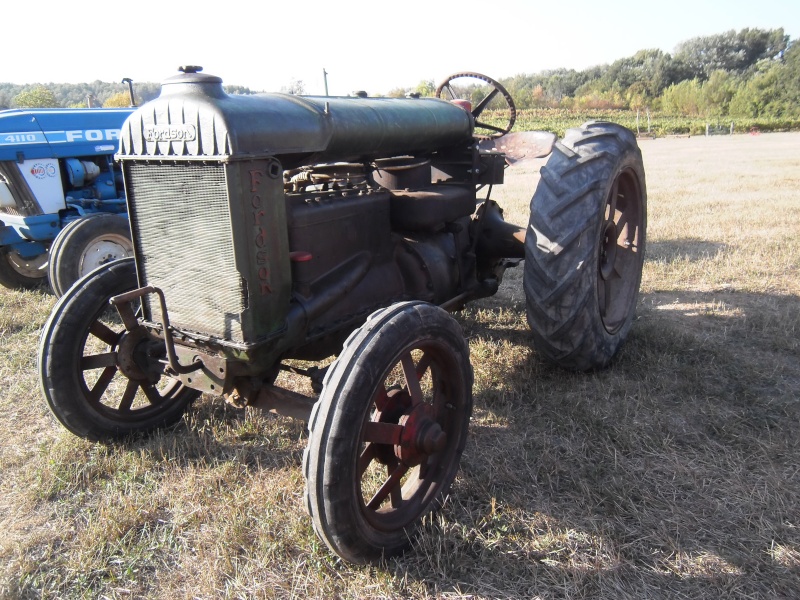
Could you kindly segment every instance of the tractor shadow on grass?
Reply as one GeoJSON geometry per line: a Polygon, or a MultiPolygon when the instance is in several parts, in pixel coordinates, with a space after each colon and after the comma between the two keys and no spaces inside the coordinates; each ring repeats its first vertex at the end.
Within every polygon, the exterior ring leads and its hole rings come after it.
{"type": "Polygon", "coordinates": [[[305,439],[300,444],[297,439],[304,438],[306,432],[304,423],[253,409],[239,409],[228,405],[219,397],[201,396],[187,411],[183,419],[170,428],[145,436],[130,437],[116,444],[118,451],[150,455],[156,462],[183,468],[228,464],[235,464],[249,471],[263,470],[268,478],[267,472],[301,465],[305,439]]]}
{"type": "MultiPolygon", "coordinates": [[[[798,347],[791,334],[798,326],[799,298],[725,292],[696,294],[677,306],[672,299],[687,293],[676,290],[643,295],[629,340],[610,368],[588,374],[566,372],[543,362],[531,348],[522,302],[495,297],[479,301],[457,316],[471,344],[476,383],[472,422],[460,472],[442,511],[426,519],[411,551],[384,566],[396,579],[421,582],[433,597],[452,593],[501,598],[538,597],[717,597],[727,594],[791,598],[800,585],[800,540],[793,511],[800,503],[798,431],[800,427],[798,347]]],[[[306,438],[304,423],[231,409],[218,398],[201,398],[174,429],[120,444],[121,453],[147,455],[168,471],[173,465],[207,471],[210,480],[218,466],[232,466],[231,487],[242,473],[280,477],[281,472],[300,470],[306,438]]]]}
{"type": "Polygon", "coordinates": [[[725,251],[728,245],[720,243],[699,239],[684,238],[680,239],[655,242],[648,242],[646,248],[646,260],[653,262],[673,263],[677,261],[688,261],[693,262],[711,259],[725,251]]]}
{"type": "MultiPolygon", "coordinates": [[[[800,539],[794,515],[800,499],[798,430],[800,426],[800,348],[795,333],[800,326],[800,300],[797,296],[669,290],[643,295],[629,339],[610,368],[591,373],[569,373],[543,363],[527,345],[523,308],[487,298],[458,317],[471,341],[476,379],[474,418],[459,478],[451,492],[443,520],[433,518],[402,567],[431,584],[431,593],[457,581],[456,591],[493,597],[656,596],[716,597],[729,593],[762,597],[793,597],[800,584],[800,539]]],[[[708,256],[709,248],[698,247],[697,258],[708,256]]]]}

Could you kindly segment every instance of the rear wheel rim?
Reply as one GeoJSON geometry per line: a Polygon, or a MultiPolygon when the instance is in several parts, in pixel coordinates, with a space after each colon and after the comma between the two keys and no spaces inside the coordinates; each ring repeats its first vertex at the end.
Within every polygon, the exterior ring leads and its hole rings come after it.
{"type": "Polygon", "coordinates": [[[641,276],[644,210],[641,186],[637,175],[633,169],[627,168],[619,172],[614,180],[606,200],[599,244],[597,288],[598,304],[603,325],[608,333],[613,334],[621,329],[634,309],[641,276]]]}
{"type": "Polygon", "coordinates": [[[23,258],[17,251],[13,250],[7,253],[6,259],[13,270],[21,276],[32,279],[43,279],[47,274],[48,253],[45,252],[31,259],[23,258]]]}

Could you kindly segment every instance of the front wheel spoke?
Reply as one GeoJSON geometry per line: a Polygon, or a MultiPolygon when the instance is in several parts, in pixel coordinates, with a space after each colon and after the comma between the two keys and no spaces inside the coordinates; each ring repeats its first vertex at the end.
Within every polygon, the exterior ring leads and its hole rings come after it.
{"type": "Polygon", "coordinates": [[[90,402],[94,403],[98,403],[114,377],[118,368],[114,365],[105,368],[96,382],[93,388],[90,390],[89,397],[90,402]]]}
{"type": "Polygon", "coordinates": [[[139,385],[138,383],[129,379],[119,405],[118,408],[119,412],[129,413],[133,404],[139,385]]]}
{"type": "Polygon", "coordinates": [[[615,222],[617,201],[619,193],[619,178],[616,178],[613,183],[611,192],[609,197],[608,208],[608,212],[607,219],[615,222]]]}
{"type": "Polygon", "coordinates": [[[388,445],[396,445],[400,444],[403,431],[403,426],[396,424],[370,421],[364,426],[363,438],[365,442],[388,445]]]}
{"type": "Polygon", "coordinates": [[[108,367],[116,365],[117,357],[117,352],[109,352],[105,353],[85,356],[81,358],[81,369],[83,371],[108,367]]]}
{"type": "Polygon", "coordinates": [[[381,487],[375,494],[366,507],[372,510],[377,510],[385,499],[392,493],[393,488],[400,486],[402,478],[408,470],[408,467],[401,463],[392,470],[390,475],[381,487]]]}
{"type": "Polygon", "coordinates": [[[425,480],[428,474],[430,468],[428,462],[429,458],[423,461],[420,465],[419,470],[419,480],[425,480]]]}
{"type": "Polygon", "coordinates": [[[412,401],[412,405],[416,406],[418,404],[423,401],[423,397],[420,382],[417,376],[417,370],[410,352],[404,355],[401,359],[401,364],[409,394],[411,395],[412,401]]]}
{"type": "Polygon", "coordinates": [[[358,459],[358,473],[359,479],[361,479],[376,455],[375,444],[367,444],[358,459]]]}
{"type": "Polygon", "coordinates": [[[152,405],[157,405],[162,403],[164,399],[157,390],[154,385],[150,384],[140,383],[141,388],[145,395],[152,405]]]}
{"type": "Polygon", "coordinates": [[[604,280],[602,286],[603,290],[602,297],[600,300],[600,308],[602,316],[607,316],[612,308],[613,289],[617,282],[621,279],[616,271],[613,271],[611,276],[604,280]]]}
{"type": "Polygon", "coordinates": [[[95,321],[91,326],[89,330],[91,334],[112,347],[116,343],[121,334],[114,331],[103,323],[99,321],[95,321]]]}
{"type": "Polygon", "coordinates": [[[390,494],[390,501],[392,508],[399,508],[403,500],[402,493],[402,486],[398,484],[391,489],[390,494]]]}
{"type": "Polygon", "coordinates": [[[633,237],[632,234],[635,235],[635,231],[630,230],[628,227],[628,215],[624,212],[622,212],[619,219],[615,223],[617,239],[617,245],[621,248],[627,249],[631,246],[633,237]],[[624,237],[622,241],[620,241],[620,237],[624,232],[624,237]]]}
{"type": "Polygon", "coordinates": [[[619,220],[616,224],[616,228],[619,240],[620,235],[622,235],[622,240],[618,242],[619,250],[631,251],[635,251],[637,247],[636,242],[639,231],[639,225],[635,219],[631,219],[631,216],[626,212],[622,212],[619,220]]]}

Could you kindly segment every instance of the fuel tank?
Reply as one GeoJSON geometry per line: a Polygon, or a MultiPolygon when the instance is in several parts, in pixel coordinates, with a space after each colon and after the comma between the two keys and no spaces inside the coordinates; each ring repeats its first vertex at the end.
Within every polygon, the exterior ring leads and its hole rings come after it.
{"type": "Polygon", "coordinates": [[[248,159],[270,156],[278,157],[285,168],[306,164],[360,160],[424,152],[471,143],[474,124],[471,115],[462,108],[438,99],[424,98],[309,97],[284,94],[229,95],[223,90],[221,78],[196,72],[186,72],[170,78],[163,83],[159,98],[141,107],[126,121],[122,133],[118,158],[168,157],[178,159],[225,160],[248,159]]]}

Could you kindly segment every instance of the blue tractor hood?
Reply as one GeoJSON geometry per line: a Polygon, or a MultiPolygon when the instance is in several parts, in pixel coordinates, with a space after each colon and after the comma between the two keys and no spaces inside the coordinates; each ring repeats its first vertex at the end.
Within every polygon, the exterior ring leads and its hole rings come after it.
{"type": "Polygon", "coordinates": [[[134,110],[133,108],[119,109],[88,108],[84,109],[13,109],[0,111],[0,160],[12,160],[17,161],[40,158],[63,158],[112,154],[118,147],[121,126],[125,120],[134,110]]]}

